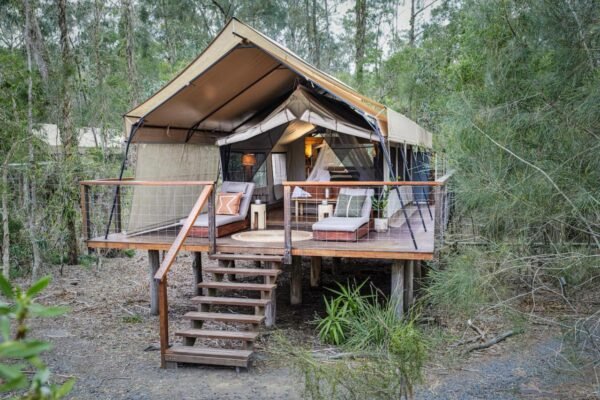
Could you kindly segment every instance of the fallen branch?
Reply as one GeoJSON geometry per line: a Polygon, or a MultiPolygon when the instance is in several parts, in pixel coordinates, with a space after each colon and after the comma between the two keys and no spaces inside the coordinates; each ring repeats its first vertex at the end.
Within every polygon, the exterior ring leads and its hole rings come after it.
{"type": "Polygon", "coordinates": [[[481,340],[484,340],[485,338],[485,333],[479,328],[475,325],[473,324],[472,320],[469,319],[467,322],[468,326],[472,329],[477,333],[478,333],[481,340]]]}
{"type": "Polygon", "coordinates": [[[466,349],[466,353],[467,353],[488,348],[514,335],[522,333],[521,331],[510,330],[494,338],[483,343],[473,345],[466,349]]]}

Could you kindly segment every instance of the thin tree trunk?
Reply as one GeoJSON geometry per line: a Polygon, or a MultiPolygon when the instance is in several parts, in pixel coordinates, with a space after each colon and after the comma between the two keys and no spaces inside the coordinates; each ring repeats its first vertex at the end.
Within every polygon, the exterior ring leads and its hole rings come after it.
{"type": "Polygon", "coordinates": [[[63,189],[67,195],[67,201],[69,201],[65,208],[65,225],[67,232],[65,243],[67,250],[68,263],[72,265],[77,264],[79,252],[75,217],[76,213],[73,210],[75,206],[76,198],[77,179],[76,172],[78,141],[72,123],[71,78],[73,62],[69,44],[67,20],[67,0],[58,0],[58,23],[60,31],[60,41],[62,68],[61,96],[62,100],[61,110],[60,133],[62,143],[63,157],[63,189]]]}
{"type": "MultiPolygon", "coordinates": [[[[24,207],[27,213],[27,219],[28,231],[30,238],[33,258],[32,263],[31,278],[35,283],[41,262],[40,250],[37,240],[37,223],[36,219],[37,211],[37,191],[35,175],[32,170],[34,163],[34,151],[32,141],[28,139],[28,158],[29,164],[27,169],[24,174],[23,182],[24,192],[24,207]]],[[[27,10],[30,10],[29,0],[24,0],[25,10],[26,8],[25,18],[26,22],[25,33],[28,74],[28,97],[27,120],[27,137],[33,137],[33,79],[32,56],[33,41],[31,35],[32,30],[31,25],[31,19],[27,10]]]]}
{"type": "Polygon", "coordinates": [[[411,0],[411,8],[409,24],[409,28],[408,43],[410,47],[414,47],[415,41],[415,34],[416,12],[416,1],[418,0],[411,0]]]}
{"type": "Polygon", "coordinates": [[[355,53],[356,75],[356,79],[359,85],[363,84],[364,75],[365,53],[365,45],[367,26],[367,0],[356,0],[355,7],[355,17],[356,15],[355,23],[356,27],[355,38],[355,53]]]}
{"type": "MultiPolygon", "coordinates": [[[[135,55],[134,47],[135,49],[134,36],[134,25],[132,7],[130,0],[123,0],[122,16],[121,16],[123,23],[125,36],[127,68],[127,72],[130,88],[131,86],[130,95],[130,106],[133,107],[137,105],[139,101],[139,91],[137,79],[137,74],[134,53],[135,55]]],[[[169,22],[165,20],[165,25],[169,23],[169,22]]],[[[169,36],[167,33],[167,39],[169,36]]],[[[167,47],[170,48],[169,44],[167,47]]]]}
{"type": "Polygon", "coordinates": [[[47,84],[48,80],[48,66],[47,55],[43,39],[37,18],[34,11],[35,5],[29,0],[24,0],[23,3],[24,9],[24,13],[26,20],[26,38],[29,38],[31,56],[37,66],[44,84],[47,84]]]}
{"type": "Polygon", "coordinates": [[[2,253],[3,267],[2,272],[5,277],[9,278],[10,266],[10,241],[9,220],[8,216],[9,212],[8,207],[8,165],[4,165],[2,175],[2,222],[3,230],[2,253]]]}

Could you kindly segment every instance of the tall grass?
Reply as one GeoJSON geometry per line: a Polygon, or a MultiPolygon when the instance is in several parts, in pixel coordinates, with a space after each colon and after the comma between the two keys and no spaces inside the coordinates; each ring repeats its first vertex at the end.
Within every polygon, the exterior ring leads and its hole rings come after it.
{"type": "Polygon", "coordinates": [[[340,346],[339,351],[333,356],[293,346],[286,340],[281,338],[277,339],[280,354],[291,355],[293,365],[304,376],[304,389],[306,397],[313,399],[397,399],[410,397],[415,384],[422,381],[422,368],[427,355],[427,347],[423,336],[413,320],[399,318],[395,312],[396,304],[388,300],[371,286],[369,294],[362,294],[361,290],[367,283],[362,284],[350,283],[331,291],[335,296],[325,299],[327,314],[318,321],[317,330],[322,341],[340,346]]]}

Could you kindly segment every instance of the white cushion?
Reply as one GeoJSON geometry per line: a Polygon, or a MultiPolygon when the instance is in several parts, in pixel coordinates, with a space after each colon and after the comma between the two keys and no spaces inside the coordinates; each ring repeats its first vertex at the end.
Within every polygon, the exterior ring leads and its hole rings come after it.
{"type": "MultiPolygon", "coordinates": [[[[215,223],[217,227],[231,223],[241,221],[246,218],[239,215],[215,215],[215,223]]],[[[208,213],[203,213],[199,215],[194,223],[194,226],[201,227],[208,227],[208,213]]],[[[181,224],[185,223],[185,218],[180,221],[181,224]]]]}
{"type": "Polygon", "coordinates": [[[328,217],[312,225],[313,231],[330,231],[353,232],[357,230],[363,225],[369,223],[369,217],[328,217]]]}

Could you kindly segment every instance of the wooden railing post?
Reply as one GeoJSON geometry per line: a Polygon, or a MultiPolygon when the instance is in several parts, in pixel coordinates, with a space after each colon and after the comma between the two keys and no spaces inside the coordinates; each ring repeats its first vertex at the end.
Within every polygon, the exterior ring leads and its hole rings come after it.
{"type": "Polygon", "coordinates": [[[91,238],[90,213],[89,206],[89,187],[85,184],[80,183],[80,193],[81,199],[80,199],[82,219],[82,232],[84,233],[86,242],[91,238]]]}
{"type": "Polygon", "coordinates": [[[166,368],[166,360],[165,358],[166,352],[169,347],[168,309],[167,286],[167,277],[165,276],[158,282],[159,286],[159,321],[160,343],[161,364],[161,368],[166,368]]]}
{"type": "Polygon", "coordinates": [[[435,186],[434,189],[435,215],[434,224],[434,248],[438,249],[441,244],[442,230],[444,229],[443,224],[443,192],[442,194],[443,186],[435,186]]]}
{"type": "Polygon", "coordinates": [[[284,185],[284,246],[284,253],[283,262],[287,265],[292,264],[292,253],[291,255],[292,247],[291,222],[291,186],[287,185],[284,185]]]}
{"type": "Polygon", "coordinates": [[[122,231],[122,216],[121,195],[121,187],[117,186],[115,201],[115,229],[116,233],[121,233],[122,231]]]}
{"type": "Polygon", "coordinates": [[[208,232],[209,250],[209,254],[211,255],[216,253],[216,217],[215,212],[216,214],[215,199],[215,191],[213,190],[210,194],[208,200],[208,232]]]}

